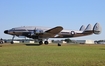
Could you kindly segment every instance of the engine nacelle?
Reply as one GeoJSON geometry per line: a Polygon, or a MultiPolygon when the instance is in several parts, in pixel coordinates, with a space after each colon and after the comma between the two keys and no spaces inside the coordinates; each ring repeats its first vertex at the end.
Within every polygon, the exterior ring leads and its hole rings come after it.
{"type": "Polygon", "coordinates": [[[93,33],[96,34],[100,34],[102,30],[102,29],[99,23],[96,23],[93,28],[93,33]]]}

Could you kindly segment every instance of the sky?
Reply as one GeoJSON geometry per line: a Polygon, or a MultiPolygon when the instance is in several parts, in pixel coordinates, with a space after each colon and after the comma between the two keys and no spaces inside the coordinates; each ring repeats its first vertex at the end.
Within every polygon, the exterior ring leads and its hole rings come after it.
{"type": "Polygon", "coordinates": [[[79,30],[80,26],[83,25],[87,26],[88,24],[92,24],[94,27],[94,25],[97,21],[102,26],[102,30],[101,34],[97,35],[93,35],[82,37],[74,38],[70,38],[73,39],[82,40],[86,39],[97,40],[104,40],[105,38],[105,26],[104,28],[105,22],[105,0],[0,0],[0,38],[5,38],[3,39],[12,38],[12,36],[4,34],[4,30],[9,29],[14,27],[25,26],[41,26],[50,27],[52,28],[56,26],[61,26],[65,29],[75,30],[79,30]]]}

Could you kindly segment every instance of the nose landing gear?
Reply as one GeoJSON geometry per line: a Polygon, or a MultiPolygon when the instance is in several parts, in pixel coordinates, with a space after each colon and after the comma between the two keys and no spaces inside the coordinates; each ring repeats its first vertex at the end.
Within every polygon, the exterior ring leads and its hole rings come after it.
{"type": "Polygon", "coordinates": [[[11,42],[9,43],[14,44],[14,42],[13,41],[15,36],[13,36],[11,42]]]}

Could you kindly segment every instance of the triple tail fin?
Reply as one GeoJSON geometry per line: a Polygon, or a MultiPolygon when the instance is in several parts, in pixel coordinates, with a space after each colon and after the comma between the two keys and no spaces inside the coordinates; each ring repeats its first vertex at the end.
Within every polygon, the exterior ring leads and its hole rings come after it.
{"type": "MultiPolygon", "coordinates": [[[[99,23],[97,23],[93,26],[90,24],[88,24],[88,25],[83,32],[84,33],[91,34],[92,33],[96,34],[100,34],[102,30],[102,29],[99,23]]],[[[80,29],[82,30],[81,27],[80,29]]]]}
{"type": "Polygon", "coordinates": [[[100,34],[102,30],[102,29],[99,23],[96,23],[93,28],[93,33],[96,34],[100,34]]]}
{"type": "Polygon", "coordinates": [[[89,34],[93,33],[93,26],[90,24],[89,23],[83,32],[84,33],[89,34]]]}
{"type": "Polygon", "coordinates": [[[80,31],[84,31],[86,27],[83,25],[82,25],[79,30],[80,31]]]}

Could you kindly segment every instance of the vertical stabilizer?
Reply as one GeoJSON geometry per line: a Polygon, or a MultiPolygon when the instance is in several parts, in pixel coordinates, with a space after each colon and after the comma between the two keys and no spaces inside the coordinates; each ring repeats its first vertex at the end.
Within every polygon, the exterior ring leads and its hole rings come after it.
{"type": "Polygon", "coordinates": [[[79,30],[80,31],[84,31],[86,27],[83,25],[82,25],[79,30]]]}
{"type": "Polygon", "coordinates": [[[93,29],[92,25],[90,24],[89,23],[85,30],[86,31],[92,31],[93,29]]]}
{"type": "Polygon", "coordinates": [[[102,29],[99,23],[96,23],[93,28],[93,33],[96,34],[100,34],[102,30],[102,29]]]}

